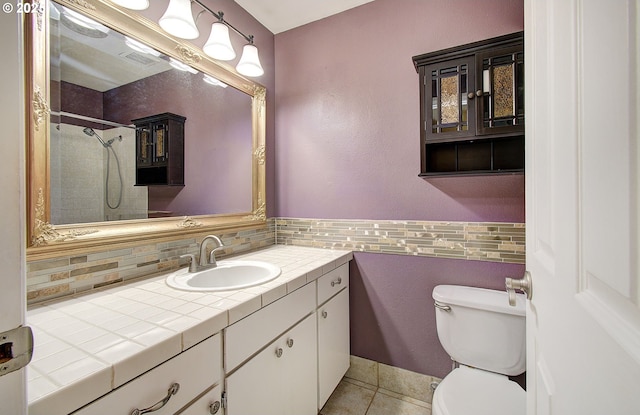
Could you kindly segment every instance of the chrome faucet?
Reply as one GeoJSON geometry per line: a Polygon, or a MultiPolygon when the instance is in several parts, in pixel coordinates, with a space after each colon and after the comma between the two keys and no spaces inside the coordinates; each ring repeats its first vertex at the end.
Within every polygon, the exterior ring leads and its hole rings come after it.
{"type": "Polygon", "coordinates": [[[181,255],[181,258],[190,258],[189,269],[191,273],[200,271],[211,268],[215,268],[217,264],[215,256],[215,252],[221,249],[225,246],[218,236],[212,235],[208,235],[201,241],[199,251],[199,261],[196,262],[194,254],[189,254],[181,255]],[[209,241],[214,241],[217,246],[212,250],[211,250],[208,259],[206,249],[209,241]]]}

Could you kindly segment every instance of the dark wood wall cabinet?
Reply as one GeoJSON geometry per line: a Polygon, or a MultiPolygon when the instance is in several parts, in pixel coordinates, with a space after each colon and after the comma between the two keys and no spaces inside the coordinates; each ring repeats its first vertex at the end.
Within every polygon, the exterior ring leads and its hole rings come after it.
{"type": "Polygon", "coordinates": [[[136,185],[167,185],[184,186],[184,125],[186,118],[182,116],[170,113],[164,113],[156,115],[132,120],[136,128],[136,185]]]}
{"type": "Polygon", "coordinates": [[[523,31],[503,36],[413,57],[415,68],[419,75],[421,126],[421,176],[434,176],[468,174],[518,173],[524,171],[524,41],[523,31]]]}

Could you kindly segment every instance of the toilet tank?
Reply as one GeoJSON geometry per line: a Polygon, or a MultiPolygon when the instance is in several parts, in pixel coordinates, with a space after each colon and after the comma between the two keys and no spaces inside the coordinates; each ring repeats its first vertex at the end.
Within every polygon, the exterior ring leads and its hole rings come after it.
{"type": "Polygon", "coordinates": [[[433,295],[436,305],[436,322],[439,340],[443,347],[453,360],[461,364],[511,376],[523,373],[526,369],[525,295],[517,294],[515,307],[509,305],[507,292],[472,287],[448,285],[441,285],[434,288],[433,295]]]}

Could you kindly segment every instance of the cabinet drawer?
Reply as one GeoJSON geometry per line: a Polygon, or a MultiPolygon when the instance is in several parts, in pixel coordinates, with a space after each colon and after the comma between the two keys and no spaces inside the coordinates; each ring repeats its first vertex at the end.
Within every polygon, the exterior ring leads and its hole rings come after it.
{"type": "Polygon", "coordinates": [[[149,407],[160,401],[166,397],[169,389],[174,382],[179,384],[179,391],[169,399],[165,406],[153,413],[159,415],[173,414],[192,400],[213,384],[221,381],[221,335],[217,334],[191,348],[88,405],[72,414],[77,415],[129,414],[136,408],[141,410],[149,407]]]}
{"type": "Polygon", "coordinates": [[[338,292],[349,285],[349,264],[346,263],[324,275],[317,280],[317,304],[321,305],[338,292]]]}
{"type": "Polygon", "coordinates": [[[231,371],[248,358],[280,335],[308,314],[312,312],[315,307],[315,284],[307,284],[301,288],[252,314],[225,329],[225,367],[227,372],[231,371]]]}

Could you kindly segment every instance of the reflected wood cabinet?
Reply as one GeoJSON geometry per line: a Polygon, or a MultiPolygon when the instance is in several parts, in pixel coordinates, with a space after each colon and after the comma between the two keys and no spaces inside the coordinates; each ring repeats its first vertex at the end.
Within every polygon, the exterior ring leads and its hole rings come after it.
{"type": "Polygon", "coordinates": [[[480,174],[515,173],[524,171],[524,44],[523,31],[512,34],[413,57],[415,68],[419,75],[421,126],[421,176],[434,176],[458,174],[480,174]]]}
{"type": "Polygon", "coordinates": [[[166,113],[132,120],[136,128],[136,185],[171,185],[184,186],[184,126],[186,118],[182,116],[170,113],[166,113]]]}

